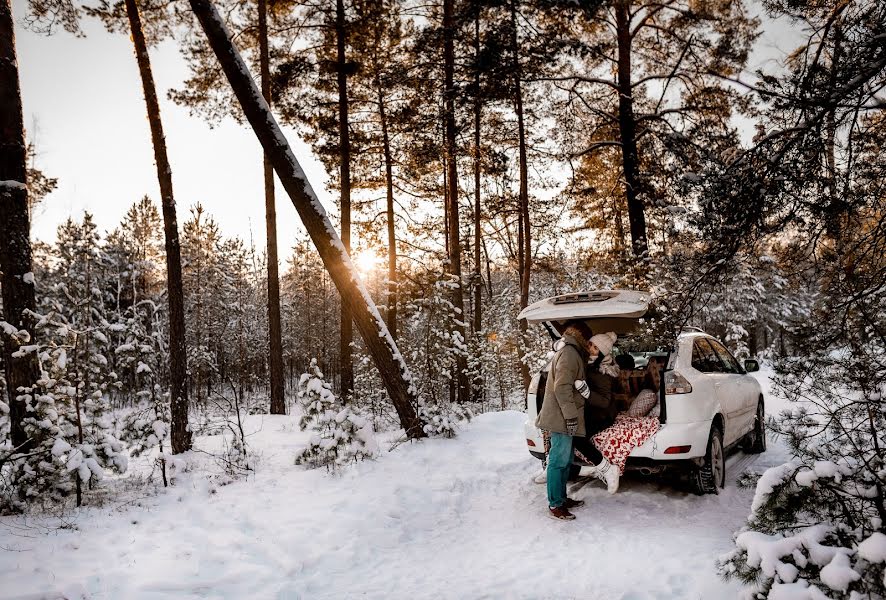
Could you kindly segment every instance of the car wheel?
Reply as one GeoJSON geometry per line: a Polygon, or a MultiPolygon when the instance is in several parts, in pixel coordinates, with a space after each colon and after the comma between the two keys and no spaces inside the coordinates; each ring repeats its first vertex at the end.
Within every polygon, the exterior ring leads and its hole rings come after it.
{"type": "Polygon", "coordinates": [[[748,435],[747,442],[743,448],[747,453],[756,454],[766,452],[765,413],[762,398],[758,404],[755,419],[754,428],[748,435]]]}
{"type": "Polygon", "coordinates": [[[693,486],[697,494],[717,494],[725,485],[725,453],[722,440],[722,433],[715,425],[711,430],[703,464],[694,470],[692,479],[693,486]]]}

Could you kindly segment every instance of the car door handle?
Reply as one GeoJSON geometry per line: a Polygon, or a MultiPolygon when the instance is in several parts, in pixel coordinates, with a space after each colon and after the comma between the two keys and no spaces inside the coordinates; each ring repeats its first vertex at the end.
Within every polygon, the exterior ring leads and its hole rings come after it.
{"type": "Polygon", "coordinates": [[[715,382],[714,385],[715,388],[719,388],[721,387],[721,383],[719,382],[715,382]]]}

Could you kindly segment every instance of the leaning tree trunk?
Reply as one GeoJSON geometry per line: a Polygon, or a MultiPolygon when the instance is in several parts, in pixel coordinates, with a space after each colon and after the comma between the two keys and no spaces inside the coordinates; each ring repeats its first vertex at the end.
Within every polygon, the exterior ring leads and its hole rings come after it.
{"type": "MultiPolygon", "coordinates": [[[[454,77],[454,45],[453,0],[444,0],[443,5],[444,67],[444,103],[445,153],[447,161],[447,199],[450,273],[457,284],[453,289],[452,302],[458,314],[453,333],[465,340],[464,315],[464,305],[461,284],[461,260],[456,150],[455,96],[454,77]]],[[[466,402],[470,395],[466,357],[460,352],[457,361],[457,398],[459,402],[466,402]]]]}
{"type": "MultiPolygon", "coordinates": [[[[339,123],[340,161],[340,199],[342,239],[346,252],[351,253],[350,235],[351,223],[350,174],[350,143],[348,115],[347,68],[345,55],[346,35],[345,14],[343,0],[336,0],[336,20],[335,25],[337,48],[337,76],[339,123]]],[[[340,342],[340,356],[341,390],[343,398],[348,398],[353,391],[354,379],[351,345],[353,337],[352,320],[348,303],[342,299],[341,307],[340,342]]]]}
{"type": "Polygon", "coordinates": [[[171,416],[171,444],[173,453],[181,453],[191,449],[191,434],[188,428],[188,395],[186,373],[186,348],[180,244],[177,226],[176,207],[173,192],[171,173],[151,66],[136,0],[125,0],[135,52],[143,87],[151,133],[161,195],[164,224],[167,273],[169,317],[169,349],[171,416]]]}
{"type": "Polygon", "coordinates": [[[243,110],[302,220],[343,301],[348,304],[352,317],[373,359],[388,394],[409,437],[424,437],[422,426],[415,412],[416,390],[409,370],[377,309],[352,264],[349,256],[268,107],[264,101],[219,14],[210,0],[190,0],[190,5],[197,16],[243,110]]]}
{"type": "Polygon", "coordinates": [[[0,0],[0,261],[3,309],[3,319],[20,333],[15,335],[3,334],[3,356],[9,405],[12,448],[27,447],[28,439],[23,427],[26,410],[25,395],[20,395],[19,388],[33,388],[39,374],[36,353],[30,351],[23,356],[14,355],[21,344],[31,343],[34,338],[33,319],[26,311],[34,311],[36,306],[32,270],[26,168],[26,148],[11,4],[9,0],[0,0]]]}
{"type": "MultiPolygon", "coordinates": [[[[517,31],[516,8],[512,1],[511,10],[512,37],[515,108],[518,129],[519,165],[519,215],[520,223],[518,240],[520,247],[518,251],[520,271],[520,309],[526,308],[528,304],[532,264],[531,227],[528,196],[528,167],[522,92],[522,77],[519,56],[519,43],[517,31]]],[[[521,342],[520,371],[524,389],[528,389],[531,377],[525,358],[525,348],[521,342]]],[[[519,324],[522,339],[524,340],[529,326],[524,318],[519,324]]]]}
{"type": "MultiPolygon", "coordinates": [[[[267,243],[267,270],[268,290],[267,305],[268,311],[270,402],[270,414],[285,414],[286,410],[284,398],[282,344],[277,242],[276,218],[273,168],[265,152],[263,158],[267,243]]],[[[258,0],[259,50],[260,73],[262,94],[270,107],[271,101],[267,14],[267,0],[258,0]]]]}
{"type": "Polygon", "coordinates": [[[624,178],[633,253],[637,257],[645,257],[648,250],[644,204],[639,196],[639,157],[636,136],[636,120],[633,109],[633,102],[631,52],[632,37],[630,29],[630,12],[627,0],[619,0],[615,7],[618,48],[618,74],[619,108],[618,118],[623,161],[624,178]]]}

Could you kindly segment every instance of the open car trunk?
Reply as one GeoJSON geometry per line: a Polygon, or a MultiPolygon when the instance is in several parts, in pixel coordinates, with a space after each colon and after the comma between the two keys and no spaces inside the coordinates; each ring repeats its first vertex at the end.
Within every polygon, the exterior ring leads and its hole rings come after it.
{"type": "MultiPolygon", "coordinates": [[[[670,359],[670,344],[663,346],[655,330],[655,310],[651,308],[648,294],[630,290],[600,290],[557,296],[534,303],[522,311],[518,318],[525,318],[530,324],[539,323],[545,327],[553,340],[559,339],[570,321],[582,320],[596,333],[611,331],[620,336],[614,351],[615,359],[623,373],[613,391],[616,400],[622,403],[622,408],[642,389],[648,361],[654,361],[658,366],[658,388],[660,412],[659,417],[661,424],[666,422],[666,407],[663,380],[665,371],[670,359]]],[[[548,377],[548,365],[539,375],[538,387],[535,391],[535,402],[536,414],[540,413],[548,377]]]]}

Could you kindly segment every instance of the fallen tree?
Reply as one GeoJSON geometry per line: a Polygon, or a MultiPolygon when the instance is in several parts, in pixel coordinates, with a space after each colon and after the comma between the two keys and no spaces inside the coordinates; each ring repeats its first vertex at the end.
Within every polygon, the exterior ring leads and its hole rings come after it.
{"type": "Polygon", "coordinates": [[[190,0],[190,5],[195,13],[245,115],[295,207],[323,262],[338,290],[343,304],[348,308],[363,339],[399,416],[400,422],[410,438],[423,437],[424,433],[415,409],[417,400],[411,374],[385,323],[355,270],[343,244],[306,177],[271,111],[234,44],[222,18],[210,0],[190,0]]]}

